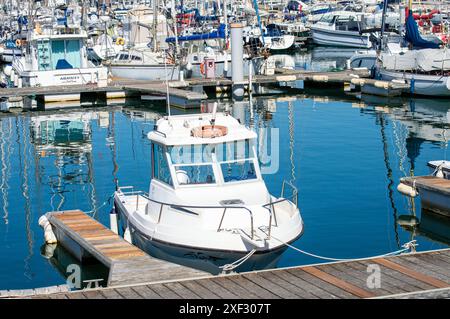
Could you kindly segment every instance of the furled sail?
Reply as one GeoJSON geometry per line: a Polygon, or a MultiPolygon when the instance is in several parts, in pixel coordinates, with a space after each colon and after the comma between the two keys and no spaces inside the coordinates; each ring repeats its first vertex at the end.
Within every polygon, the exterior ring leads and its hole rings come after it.
{"type": "Polygon", "coordinates": [[[409,14],[409,15],[406,22],[406,33],[405,37],[407,41],[411,43],[415,48],[439,48],[440,45],[434,42],[423,39],[420,34],[416,23],[412,14],[409,14]]]}

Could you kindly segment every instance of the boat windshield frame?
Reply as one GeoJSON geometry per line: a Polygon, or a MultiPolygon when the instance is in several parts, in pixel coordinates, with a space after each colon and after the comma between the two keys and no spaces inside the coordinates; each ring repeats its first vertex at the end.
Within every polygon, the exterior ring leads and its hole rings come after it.
{"type": "MultiPolygon", "coordinates": [[[[152,141],[152,145],[159,145],[164,152],[168,164],[171,177],[171,186],[175,189],[197,187],[213,187],[222,186],[240,183],[251,183],[263,180],[262,178],[255,145],[256,139],[246,139],[246,140],[221,143],[194,144],[186,145],[163,145],[152,141]],[[228,177],[225,173],[225,164],[229,173],[228,177]],[[218,150],[222,148],[225,155],[218,150]],[[244,142],[244,144],[239,144],[239,142],[244,142]]],[[[152,146],[152,179],[160,180],[155,177],[155,166],[153,162],[154,154],[157,148],[152,146]]]]}

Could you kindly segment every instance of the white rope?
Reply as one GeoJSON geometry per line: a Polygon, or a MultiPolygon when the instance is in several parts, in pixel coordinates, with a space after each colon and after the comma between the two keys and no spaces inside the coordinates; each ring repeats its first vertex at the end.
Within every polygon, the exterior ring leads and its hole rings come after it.
{"type": "Polygon", "coordinates": [[[220,268],[225,272],[227,272],[231,271],[240,266],[252,256],[256,251],[256,249],[252,249],[248,254],[237,260],[232,263],[224,265],[219,267],[220,268]]]}
{"type": "MultiPolygon", "coordinates": [[[[343,258],[336,258],[326,257],[307,252],[289,244],[277,238],[272,235],[271,237],[290,248],[306,255],[320,259],[331,261],[353,261],[361,259],[362,258],[349,258],[351,259],[343,258]]],[[[413,249],[417,246],[416,241],[417,240],[413,240],[409,242],[408,242],[401,246],[404,248],[393,252],[375,256],[367,257],[365,258],[380,258],[399,254],[408,250],[413,249]]]]}
{"type": "Polygon", "coordinates": [[[94,214],[96,213],[107,204],[110,202],[111,198],[115,197],[114,196],[114,192],[113,194],[109,196],[107,200],[106,200],[97,208],[90,211],[86,212],[86,214],[94,214]]]}

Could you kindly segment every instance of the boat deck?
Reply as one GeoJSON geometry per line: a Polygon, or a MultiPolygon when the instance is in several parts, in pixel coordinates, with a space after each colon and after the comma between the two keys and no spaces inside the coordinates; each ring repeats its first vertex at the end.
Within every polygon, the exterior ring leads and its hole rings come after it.
{"type": "Polygon", "coordinates": [[[259,271],[231,275],[211,276],[207,278],[178,280],[174,279],[155,283],[144,283],[136,285],[42,295],[37,295],[32,298],[50,298],[65,299],[69,298],[94,299],[116,298],[121,299],[142,298],[175,299],[199,299],[204,298],[223,299],[274,299],[283,298],[287,299],[308,298],[314,299],[357,298],[444,298],[450,296],[450,249],[439,250],[409,254],[392,257],[369,259],[360,259],[351,261],[259,271]],[[379,285],[376,280],[370,280],[377,270],[380,270],[379,285]]]}

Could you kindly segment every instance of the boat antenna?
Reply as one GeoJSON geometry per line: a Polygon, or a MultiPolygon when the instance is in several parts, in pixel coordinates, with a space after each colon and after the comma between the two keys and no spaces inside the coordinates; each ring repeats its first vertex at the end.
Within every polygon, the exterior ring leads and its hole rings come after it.
{"type": "Polygon", "coordinates": [[[214,128],[216,118],[217,108],[218,105],[217,102],[214,102],[213,107],[212,114],[212,118],[210,122],[213,128],[214,128]]]}
{"type": "Polygon", "coordinates": [[[166,82],[165,80],[166,88],[166,100],[167,112],[169,117],[171,116],[170,105],[169,85],[168,79],[167,66],[167,50],[164,50],[165,53],[164,58],[164,66],[165,74],[166,82]]]}

